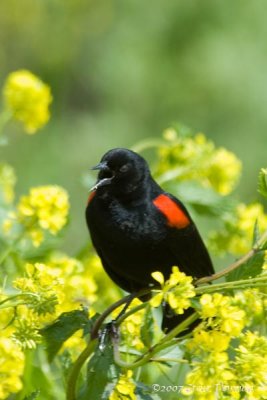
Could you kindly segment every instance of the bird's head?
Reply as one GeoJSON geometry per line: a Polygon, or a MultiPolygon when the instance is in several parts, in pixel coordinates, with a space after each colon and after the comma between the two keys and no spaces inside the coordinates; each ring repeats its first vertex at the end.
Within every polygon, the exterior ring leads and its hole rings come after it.
{"type": "Polygon", "coordinates": [[[145,160],[138,154],[130,150],[122,148],[116,148],[107,152],[102,158],[99,164],[98,164],[91,169],[95,170],[99,170],[98,178],[96,184],[91,190],[94,191],[109,192],[115,194],[129,194],[137,190],[145,181],[148,176],[150,176],[149,168],[145,160]]]}

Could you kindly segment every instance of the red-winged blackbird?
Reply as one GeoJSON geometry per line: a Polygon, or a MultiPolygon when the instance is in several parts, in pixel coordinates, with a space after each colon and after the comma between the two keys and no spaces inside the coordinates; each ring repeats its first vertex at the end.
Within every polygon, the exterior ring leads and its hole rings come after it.
{"type": "MultiPolygon", "coordinates": [[[[140,155],[127,149],[118,148],[108,151],[103,157],[100,163],[92,168],[99,171],[97,183],[92,190],[86,211],[86,218],[93,244],[102,262],[104,268],[112,280],[124,290],[131,293],[150,287],[155,282],[151,276],[152,271],[161,271],[167,280],[170,275],[173,266],[178,266],[180,270],[188,275],[198,278],[213,274],[214,272],[210,257],[197,229],[184,205],[171,194],[167,193],[156,183],[152,177],[147,163],[140,155]]],[[[163,329],[168,330],[176,325],[193,311],[187,310],[186,314],[173,316],[166,312],[163,321],[163,329]]]]}

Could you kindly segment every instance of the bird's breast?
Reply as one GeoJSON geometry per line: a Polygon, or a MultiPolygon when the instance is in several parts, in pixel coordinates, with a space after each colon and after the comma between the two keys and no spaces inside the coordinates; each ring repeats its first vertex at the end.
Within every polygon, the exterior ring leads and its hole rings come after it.
{"type": "Polygon", "coordinates": [[[153,204],[149,208],[146,203],[132,206],[126,206],[114,200],[109,204],[101,204],[101,202],[92,202],[88,207],[87,213],[89,228],[90,230],[90,225],[94,225],[94,231],[98,231],[101,235],[106,236],[122,243],[128,243],[133,244],[137,242],[152,245],[164,239],[167,233],[165,227],[164,220],[154,209],[153,204]]]}

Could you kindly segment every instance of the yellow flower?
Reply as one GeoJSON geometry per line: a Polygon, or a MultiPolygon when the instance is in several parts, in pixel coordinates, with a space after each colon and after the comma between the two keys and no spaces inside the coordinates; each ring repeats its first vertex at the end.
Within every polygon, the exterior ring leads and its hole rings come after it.
{"type": "Polygon", "coordinates": [[[263,297],[264,297],[263,293],[256,288],[251,288],[253,289],[249,289],[237,292],[234,297],[234,304],[245,311],[248,320],[247,324],[250,324],[254,322],[261,320],[264,314],[264,302],[263,297]]]}
{"type": "Polygon", "coordinates": [[[165,176],[169,179],[176,179],[180,181],[190,180],[199,182],[204,187],[211,188],[222,195],[227,195],[233,190],[237,183],[241,172],[241,163],[233,153],[223,148],[216,148],[213,142],[207,139],[203,133],[198,133],[194,136],[189,132],[179,134],[175,129],[169,128],[162,133],[166,143],[159,148],[159,156],[160,158],[156,175],[165,176]]]}
{"type": "Polygon", "coordinates": [[[67,219],[69,208],[68,194],[64,189],[58,186],[41,186],[30,189],[30,193],[26,196],[22,196],[17,207],[17,219],[26,229],[26,231],[31,238],[35,246],[39,246],[43,239],[43,231],[47,230],[54,235],[63,228],[67,221],[67,219]]]}
{"type": "Polygon", "coordinates": [[[133,371],[129,370],[128,371],[121,375],[115,387],[109,397],[109,400],[135,400],[137,399],[135,393],[135,385],[131,378],[132,378],[133,371]]]}
{"type": "Polygon", "coordinates": [[[56,276],[52,272],[48,265],[44,264],[37,263],[33,264],[26,264],[26,270],[27,276],[15,279],[12,285],[21,292],[27,299],[28,307],[32,309],[38,315],[54,314],[59,300],[58,292],[62,289],[63,282],[56,276]]]}
{"type": "Polygon", "coordinates": [[[240,383],[240,385],[255,388],[251,394],[251,398],[248,395],[248,399],[266,399],[267,365],[267,338],[259,335],[256,331],[255,333],[248,331],[242,335],[239,347],[236,350],[237,355],[234,363],[240,383]],[[265,397],[264,394],[264,388],[265,390],[265,397]]]}
{"type": "MultiPolygon", "coordinates": [[[[227,384],[231,385],[232,388],[236,381],[236,377],[233,370],[229,364],[229,359],[227,353],[223,352],[218,352],[214,351],[207,354],[201,361],[197,361],[192,363],[193,367],[192,371],[189,372],[186,377],[186,384],[194,386],[194,399],[199,400],[215,400],[218,398],[223,398],[218,396],[216,389],[220,383],[227,384]]],[[[235,397],[234,391],[233,393],[228,392],[227,394],[232,395],[230,398],[233,399],[239,399],[239,397],[235,397]]]]}
{"type": "Polygon", "coordinates": [[[162,273],[158,271],[153,272],[151,275],[161,286],[161,290],[150,300],[151,307],[158,307],[164,299],[170,306],[177,314],[183,314],[185,309],[190,308],[190,298],[195,297],[195,292],[193,284],[192,286],[193,277],[187,276],[182,272],[181,273],[177,266],[172,267],[172,272],[169,279],[165,283],[164,278],[162,273]]]}
{"type": "Polygon", "coordinates": [[[24,355],[19,347],[9,338],[1,336],[0,341],[0,399],[7,399],[12,393],[16,393],[20,391],[23,387],[21,378],[24,368],[24,355]]]}
{"type": "Polygon", "coordinates": [[[229,251],[234,254],[243,254],[251,249],[252,243],[253,231],[256,220],[258,221],[258,225],[260,230],[262,231],[267,229],[267,217],[264,212],[263,206],[259,203],[254,203],[247,205],[242,203],[237,206],[237,221],[236,226],[238,234],[233,236],[230,242],[229,251]]]}
{"type": "Polygon", "coordinates": [[[26,70],[19,70],[9,74],[3,90],[3,94],[6,108],[11,114],[13,118],[23,123],[26,133],[33,134],[47,123],[50,117],[49,109],[48,108],[52,100],[51,92],[49,86],[43,83],[40,79],[30,72],[26,70]]]}
{"type": "Polygon", "coordinates": [[[59,301],[57,308],[57,313],[67,312],[79,308],[81,304],[90,308],[91,309],[92,305],[96,300],[97,296],[96,295],[98,288],[90,270],[86,268],[79,260],[72,258],[60,253],[57,253],[52,256],[49,262],[48,274],[55,276],[62,284],[56,288],[59,301]]]}
{"type": "Polygon", "coordinates": [[[207,178],[210,184],[216,191],[222,195],[226,195],[230,193],[234,188],[240,176],[242,164],[237,158],[234,153],[230,152],[223,148],[217,148],[210,159],[209,166],[207,170],[207,178]]]}
{"type": "Polygon", "coordinates": [[[186,345],[189,350],[194,354],[199,353],[204,351],[207,352],[213,352],[215,348],[217,352],[223,352],[227,350],[229,343],[231,339],[228,335],[223,332],[221,332],[214,330],[209,330],[207,331],[203,330],[201,326],[198,326],[193,332],[193,338],[188,341],[186,345]]]}
{"type": "Polygon", "coordinates": [[[36,348],[37,344],[41,342],[41,336],[39,332],[40,324],[40,320],[35,312],[28,306],[24,305],[19,307],[18,308],[16,318],[13,324],[14,331],[12,335],[12,339],[23,349],[31,349],[31,350],[36,348]]]}
{"type": "Polygon", "coordinates": [[[245,311],[234,305],[234,301],[231,297],[223,295],[219,293],[212,294],[205,294],[201,296],[200,300],[201,308],[200,313],[201,317],[205,320],[206,327],[211,327],[227,334],[232,337],[238,336],[241,332],[245,325],[247,321],[245,311]]]}
{"type": "Polygon", "coordinates": [[[4,202],[9,203],[13,202],[14,196],[14,187],[16,182],[16,178],[14,170],[10,165],[1,162],[0,167],[0,190],[1,190],[4,202]]]}
{"type": "Polygon", "coordinates": [[[256,220],[258,223],[258,227],[261,232],[267,229],[267,217],[264,211],[263,206],[259,203],[252,203],[248,205],[241,203],[237,205],[234,215],[231,213],[224,221],[224,227],[218,232],[213,232],[210,237],[210,247],[212,247],[215,252],[220,253],[227,251],[235,255],[241,255],[249,251],[252,246],[253,232],[256,220]]]}
{"type": "MultiPolygon", "coordinates": [[[[21,292],[25,304],[17,306],[16,319],[12,325],[13,329],[12,334],[16,341],[23,347],[34,348],[40,340],[39,330],[46,324],[51,323],[62,313],[80,309],[81,305],[90,307],[90,317],[94,316],[94,311],[91,305],[96,299],[97,286],[90,275],[90,271],[85,269],[82,263],[74,258],[70,258],[62,254],[54,254],[48,264],[26,264],[25,269],[25,276],[16,278],[13,282],[13,287],[21,292]]],[[[83,338],[76,336],[73,340],[69,339],[64,348],[68,347],[75,352],[84,342],[83,338]]]]}

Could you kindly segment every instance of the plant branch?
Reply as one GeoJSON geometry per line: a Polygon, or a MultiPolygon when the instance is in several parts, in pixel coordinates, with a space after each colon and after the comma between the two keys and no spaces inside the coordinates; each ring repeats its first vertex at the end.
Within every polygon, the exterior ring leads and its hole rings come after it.
{"type": "Polygon", "coordinates": [[[182,363],[187,364],[188,362],[189,361],[184,359],[170,358],[158,358],[154,357],[149,360],[151,362],[167,363],[171,362],[176,363],[180,363],[178,364],[182,363]]]}
{"type": "Polygon", "coordinates": [[[256,284],[258,287],[265,286],[267,283],[267,275],[262,275],[264,276],[258,276],[254,278],[245,279],[237,281],[225,282],[211,285],[203,286],[202,286],[195,288],[196,293],[199,294],[217,291],[218,290],[227,290],[240,289],[244,288],[248,286],[251,287],[251,286],[256,287],[256,284]]]}

